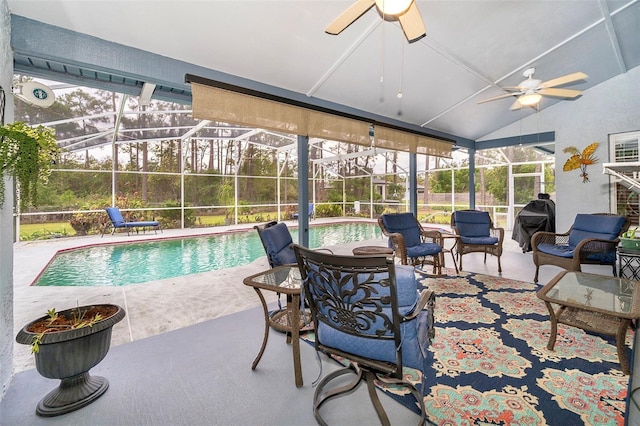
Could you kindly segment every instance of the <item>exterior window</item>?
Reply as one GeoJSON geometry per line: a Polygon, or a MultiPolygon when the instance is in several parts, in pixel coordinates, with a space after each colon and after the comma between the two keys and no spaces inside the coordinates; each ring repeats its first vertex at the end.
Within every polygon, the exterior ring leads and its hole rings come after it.
{"type": "MultiPolygon", "coordinates": [[[[633,180],[640,186],[640,158],[639,154],[640,136],[640,131],[634,132],[611,134],[609,137],[610,158],[615,163],[638,163],[637,167],[619,169],[619,172],[633,180]]],[[[640,187],[628,184],[617,178],[612,178],[611,183],[612,187],[611,208],[613,212],[623,215],[629,218],[632,226],[639,226],[640,207],[639,198],[640,187]]]]}

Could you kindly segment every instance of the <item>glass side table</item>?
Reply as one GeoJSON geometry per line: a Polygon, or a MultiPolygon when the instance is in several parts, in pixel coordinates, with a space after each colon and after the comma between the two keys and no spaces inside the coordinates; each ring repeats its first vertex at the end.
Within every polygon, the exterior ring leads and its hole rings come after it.
{"type": "Polygon", "coordinates": [[[269,315],[267,305],[261,290],[271,291],[287,295],[287,308],[284,312],[288,317],[286,322],[289,326],[287,330],[287,343],[291,343],[292,347],[295,383],[297,387],[303,386],[300,356],[300,347],[301,311],[300,306],[302,281],[297,265],[284,265],[255,274],[244,279],[243,283],[248,286],[253,287],[260,299],[263,308],[265,321],[265,330],[262,345],[258,354],[252,364],[252,371],[256,368],[265,350],[269,334],[270,325],[281,330],[284,326],[282,321],[269,315]]]}
{"type": "Polygon", "coordinates": [[[626,354],[625,336],[632,320],[640,319],[640,284],[636,281],[614,277],[571,271],[563,271],[557,275],[546,285],[538,291],[537,296],[544,301],[550,314],[551,330],[547,350],[554,350],[557,334],[557,324],[559,323],[606,335],[615,336],[618,356],[622,372],[630,375],[630,369],[626,354]],[[559,308],[554,310],[553,304],[559,308]]]}

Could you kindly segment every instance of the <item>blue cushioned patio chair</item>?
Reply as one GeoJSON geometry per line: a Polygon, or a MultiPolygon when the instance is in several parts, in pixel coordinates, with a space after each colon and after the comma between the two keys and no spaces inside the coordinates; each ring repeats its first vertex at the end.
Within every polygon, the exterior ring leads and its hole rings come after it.
{"type": "Polygon", "coordinates": [[[262,225],[258,225],[254,226],[258,233],[266,253],[269,264],[272,268],[282,265],[296,263],[296,258],[291,246],[293,243],[292,237],[286,224],[282,222],[273,221],[262,225]]]}
{"type": "Polygon", "coordinates": [[[129,222],[125,221],[118,207],[109,207],[105,209],[109,217],[110,221],[104,225],[102,232],[101,237],[105,234],[108,228],[112,228],[111,234],[113,235],[117,229],[122,228],[126,230],[128,235],[130,235],[130,231],[135,230],[137,234],[142,227],[144,233],[148,227],[154,230],[156,234],[158,230],[162,231],[160,222],[155,220],[151,221],[133,221],[129,222]]]}
{"type": "MultiPolygon", "coordinates": [[[[297,264],[296,257],[292,247],[293,241],[291,234],[286,224],[283,222],[272,221],[263,225],[258,225],[254,226],[260,238],[268,260],[270,267],[274,268],[278,266],[289,264],[297,264]]],[[[291,335],[290,333],[291,329],[289,322],[289,312],[287,308],[283,308],[280,298],[280,293],[278,293],[278,309],[270,313],[272,325],[277,324],[279,325],[272,327],[278,331],[287,332],[287,343],[290,343],[291,335]]],[[[307,316],[303,315],[301,319],[300,330],[305,331],[313,329],[313,325],[309,323],[307,316]]],[[[287,306],[292,302],[291,296],[287,294],[287,306]]]]}
{"type": "Polygon", "coordinates": [[[394,249],[395,256],[399,258],[402,264],[406,265],[410,263],[414,266],[424,267],[425,263],[433,265],[433,274],[441,274],[441,266],[443,262],[442,249],[442,238],[440,234],[437,230],[429,231],[424,229],[412,213],[397,213],[395,214],[383,214],[378,219],[378,223],[384,235],[389,238],[389,247],[394,249]]]}
{"type": "Polygon", "coordinates": [[[570,230],[562,234],[542,231],[537,232],[532,236],[531,243],[533,250],[533,260],[536,267],[534,282],[538,282],[539,267],[543,265],[554,265],[572,271],[581,271],[581,264],[595,264],[612,266],[614,276],[616,276],[616,248],[619,242],[619,238],[622,233],[626,232],[629,227],[629,221],[626,217],[605,213],[598,213],[594,214],[578,214],[570,230]]]}
{"type": "Polygon", "coordinates": [[[367,384],[369,395],[380,420],[385,426],[390,423],[377,395],[374,381],[403,386],[413,394],[420,409],[420,426],[425,423],[425,414],[422,385],[415,386],[404,378],[403,367],[410,367],[423,372],[431,359],[428,349],[431,340],[434,336],[433,319],[435,297],[432,291],[426,290],[418,293],[414,270],[411,266],[394,265],[393,258],[382,255],[365,257],[332,255],[306,249],[294,244],[294,248],[303,281],[304,295],[310,307],[313,321],[316,325],[315,349],[331,356],[343,357],[349,361],[347,366],[326,375],[316,386],[313,404],[314,416],[319,424],[326,425],[319,411],[323,404],[332,398],[349,394],[359,386],[364,378],[367,384]],[[345,384],[346,380],[338,380],[338,386],[325,390],[332,380],[349,373],[355,374],[354,380],[345,384]]]}
{"type": "Polygon", "coordinates": [[[486,263],[487,253],[497,257],[498,265],[498,272],[502,272],[501,265],[501,257],[503,250],[504,228],[494,227],[489,213],[485,211],[473,210],[460,210],[452,213],[451,218],[451,227],[458,237],[455,248],[457,253],[459,270],[463,270],[462,261],[462,255],[474,252],[480,252],[484,253],[484,262],[486,263]]]}

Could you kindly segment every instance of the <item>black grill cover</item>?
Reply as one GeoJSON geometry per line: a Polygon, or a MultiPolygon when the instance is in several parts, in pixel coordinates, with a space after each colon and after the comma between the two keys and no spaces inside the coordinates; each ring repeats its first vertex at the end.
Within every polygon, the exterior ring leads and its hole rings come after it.
{"type": "Polygon", "coordinates": [[[516,217],[514,228],[512,234],[512,239],[518,242],[524,253],[532,250],[531,245],[531,238],[535,232],[542,231],[555,232],[555,203],[549,199],[537,199],[529,202],[520,212],[516,217]]]}

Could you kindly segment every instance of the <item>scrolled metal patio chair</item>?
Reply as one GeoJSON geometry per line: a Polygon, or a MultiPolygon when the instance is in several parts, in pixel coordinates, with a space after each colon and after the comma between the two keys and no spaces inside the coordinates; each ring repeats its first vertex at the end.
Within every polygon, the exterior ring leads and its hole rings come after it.
{"type": "Polygon", "coordinates": [[[425,264],[431,264],[433,267],[433,273],[440,276],[443,260],[443,240],[441,234],[436,230],[429,231],[424,229],[412,213],[396,213],[394,214],[383,214],[378,218],[378,222],[383,234],[389,238],[389,247],[394,249],[395,256],[399,258],[402,264],[406,265],[410,263],[414,266],[419,266],[423,269],[425,264]]]}
{"type": "Polygon", "coordinates": [[[569,230],[564,233],[556,233],[541,231],[534,233],[531,239],[531,244],[533,251],[533,260],[536,267],[534,282],[538,283],[539,268],[543,265],[554,265],[572,271],[581,271],[581,264],[589,264],[608,265],[612,266],[614,276],[616,276],[616,248],[619,242],[619,237],[629,229],[629,221],[626,217],[605,213],[596,213],[592,214],[578,214],[569,230]]]}
{"type": "Polygon", "coordinates": [[[415,275],[412,266],[394,265],[393,258],[382,255],[362,257],[332,255],[306,249],[294,244],[294,248],[303,281],[304,295],[310,307],[313,320],[316,326],[315,350],[331,356],[342,357],[349,361],[347,366],[326,375],[317,385],[314,395],[313,408],[314,416],[319,424],[326,425],[320,413],[320,408],[330,399],[352,393],[365,378],[371,400],[382,424],[389,425],[389,419],[377,395],[374,381],[403,386],[411,392],[420,408],[420,425],[424,424],[426,415],[423,401],[422,384],[417,387],[403,377],[403,367],[409,367],[423,371],[426,364],[430,359],[427,349],[434,334],[433,328],[434,292],[427,290],[418,293],[415,275]],[[349,373],[356,375],[354,379],[349,383],[325,390],[334,379],[349,373]]]}

